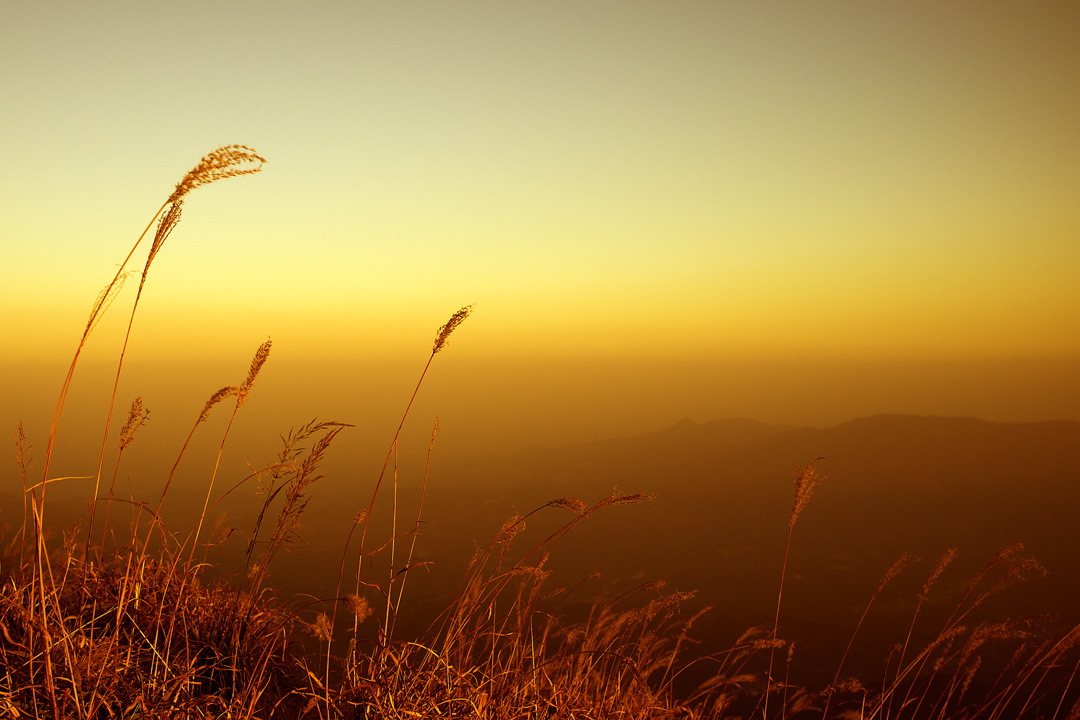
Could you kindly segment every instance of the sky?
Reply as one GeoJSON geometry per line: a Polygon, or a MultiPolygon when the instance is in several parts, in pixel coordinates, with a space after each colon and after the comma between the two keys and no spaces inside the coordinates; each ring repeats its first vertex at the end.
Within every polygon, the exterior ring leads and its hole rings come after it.
{"type": "MultiPolygon", "coordinates": [[[[217,386],[238,382],[259,342],[273,338],[276,408],[388,419],[400,412],[441,324],[463,304],[476,307],[436,362],[421,411],[457,423],[460,441],[512,447],[655,429],[679,419],[748,416],[768,421],[823,424],[879,412],[943,413],[1012,421],[1080,416],[1080,49],[1080,4],[981,2],[326,2],[45,3],[11,0],[0,5],[0,250],[0,356],[9,395],[4,422],[48,413],[95,298],[176,183],[211,149],[234,143],[250,146],[268,161],[262,172],[196,189],[150,273],[125,361],[132,381],[155,382],[198,407],[217,386]]],[[[91,337],[83,363],[114,363],[134,293],[132,282],[91,337]]]]}

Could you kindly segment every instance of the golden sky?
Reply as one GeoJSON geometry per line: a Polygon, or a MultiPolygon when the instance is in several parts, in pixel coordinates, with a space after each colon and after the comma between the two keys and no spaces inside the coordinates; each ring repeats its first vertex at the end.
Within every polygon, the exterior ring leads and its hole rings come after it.
{"type": "MultiPolygon", "coordinates": [[[[70,359],[92,301],[176,182],[206,153],[226,143],[249,144],[269,161],[262,173],[197,189],[151,271],[136,323],[131,357],[149,360],[226,358],[241,368],[263,338],[291,360],[424,359],[436,328],[460,305],[477,306],[450,350],[477,363],[548,359],[567,367],[608,362],[844,361],[850,362],[1076,361],[1080,354],[1080,6],[1074,3],[928,2],[326,2],[46,3],[13,0],[0,6],[0,135],[5,139],[0,184],[0,351],[5,361],[70,359]]],[[[128,287],[94,342],[115,341],[133,293],[128,287]]]]}

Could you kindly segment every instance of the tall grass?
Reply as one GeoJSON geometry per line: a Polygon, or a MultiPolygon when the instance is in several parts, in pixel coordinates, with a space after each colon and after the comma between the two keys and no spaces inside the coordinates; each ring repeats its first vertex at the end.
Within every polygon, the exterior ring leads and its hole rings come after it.
{"type": "Polygon", "coordinates": [[[194,189],[225,178],[258,172],[266,161],[249,148],[229,145],[208,155],[177,184],[96,300],[60,389],[40,473],[34,474],[33,445],[20,424],[15,433],[15,456],[23,491],[22,527],[5,538],[0,563],[0,716],[74,718],[721,718],[1080,718],[1080,627],[1058,628],[1046,617],[979,619],[976,611],[988,598],[1045,571],[1017,545],[1002,549],[973,579],[943,622],[931,627],[920,611],[958,553],[950,549],[930,569],[906,628],[898,628],[896,647],[883,649],[883,672],[875,677],[845,677],[845,664],[876,599],[915,560],[907,554],[886,570],[859,618],[827,688],[811,689],[794,684],[799,656],[793,643],[784,639],[783,600],[796,522],[822,478],[813,463],[797,471],[775,608],[762,609],[771,623],[744,631],[729,648],[698,648],[691,631],[706,609],[688,592],[666,592],[660,582],[646,583],[614,597],[600,596],[583,617],[570,611],[593,578],[568,588],[550,587],[549,561],[565,537],[586,519],[619,505],[648,502],[649,496],[613,494],[591,501],[562,496],[506,521],[487,546],[476,551],[446,607],[425,632],[399,638],[396,620],[410,610],[405,591],[409,574],[425,564],[415,559],[438,423],[432,431],[420,499],[410,522],[398,523],[398,442],[433,360],[472,311],[462,307],[440,328],[378,472],[371,473],[371,501],[357,513],[343,545],[334,596],[304,607],[287,604],[269,587],[269,569],[281,551],[295,542],[321,465],[349,423],[313,420],[282,436],[282,450],[265,467],[237,479],[220,476],[231,430],[272,351],[270,340],[258,347],[243,380],[211,394],[180,447],[158,498],[118,497],[115,488],[123,458],[149,413],[137,397],[111,445],[112,417],[129,341],[150,266],[177,225],[184,200],[194,189]],[[64,407],[83,348],[129,274],[127,266],[156,221],[158,226],[147,254],[119,353],[100,451],[85,477],[94,479],[85,519],[54,540],[46,525],[49,487],[69,479],[49,476],[64,407]],[[229,400],[233,406],[206,477],[201,512],[190,529],[169,528],[161,517],[170,488],[193,437],[216,408],[229,400]],[[209,511],[225,496],[254,483],[263,490],[238,577],[214,581],[206,568],[207,549],[223,539],[205,528],[209,511]],[[373,541],[368,532],[380,493],[389,493],[391,536],[373,541]],[[542,517],[551,530],[525,544],[523,529],[542,517]]]}

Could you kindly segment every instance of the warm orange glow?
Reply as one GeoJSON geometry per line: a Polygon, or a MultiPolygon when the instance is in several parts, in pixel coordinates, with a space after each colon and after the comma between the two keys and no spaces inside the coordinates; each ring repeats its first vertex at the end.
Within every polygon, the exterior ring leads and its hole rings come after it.
{"type": "MultiPolygon", "coordinates": [[[[403,362],[422,356],[430,334],[454,309],[473,302],[477,310],[453,353],[477,368],[522,363],[556,379],[544,392],[568,394],[603,381],[590,368],[685,363],[686,373],[727,363],[834,363],[834,368],[880,363],[1011,363],[1027,372],[1080,357],[1077,181],[1079,108],[1073,8],[784,10],[707,4],[642,8],[485,7],[418,13],[357,5],[305,9],[290,17],[220,8],[169,19],[164,38],[157,9],[70,9],[62,24],[37,5],[11,10],[8,26],[20,28],[0,52],[19,57],[20,77],[3,80],[11,151],[6,158],[0,275],[6,362],[50,362],[71,353],[91,304],[151,215],[197,159],[224,142],[246,142],[269,160],[264,172],[196,189],[150,272],[129,352],[131,361],[235,362],[268,336],[289,362],[403,362]],[[153,46],[125,40],[154,36],[153,46]]],[[[87,357],[107,361],[115,352],[135,290],[129,286],[91,339],[87,357]]],[[[999,386],[969,407],[1004,417],[999,386]]],[[[658,380],[644,370],[622,389],[628,399],[658,380]]],[[[1075,409],[1047,398],[1042,412],[1076,415],[1075,409]]],[[[703,416],[731,414],[720,394],[703,416]]]]}

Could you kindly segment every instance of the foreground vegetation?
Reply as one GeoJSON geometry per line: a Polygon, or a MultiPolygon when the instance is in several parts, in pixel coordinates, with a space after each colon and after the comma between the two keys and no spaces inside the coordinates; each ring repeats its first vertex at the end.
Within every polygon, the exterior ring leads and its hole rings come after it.
{"type": "MultiPolygon", "coordinates": [[[[118,497],[115,487],[123,457],[148,413],[137,398],[113,439],[113,412],[127,344],[124,339],[85,520],[54,541],[48,531],[50,486],[66,479],[49,476],[57,432],[80,353],[129,272],[126,265],[157,222],[128,321],[129,334],[152,261],[178,222],[185,198],[203,184],[260,171],[265,161],[249,148],[229,145],[208,155],[175,187],[95,303],[60,392],[40,470],[36,469],[32,444],[19,426],[14,436],[24,501],[21,527],[7,526],[0,563],[0,716],[9,717],[104,718],[717,718],[721,717],[956,718],[1080,718],[1080,627],[1061,628],[1044,616],[985,621],[975,612],[989,597],[1044,570],[1018,546],[1003,548],[970,582],[943,624],[928,629],[919,612],[958,553],[948,549],[927,574],[908,626],[900,628],[876,678],[846,675],[845,662],[878,595],[914,558],[903,557],[887,570],[870,598],[827,687],[810,689],[788,682],[799,657],[781,634],[787,555],[776,559],[780,578],[776,607],[763,610],[767,625],[747,630],[730,647],[701,649],[692,640],[694,622],[708,609],[689,610],[692,596],[651,583],[595,603],[587,617],[574,619],[562,609],[575,588],[548,588],[548,559],[563,537],[585,518],[617,505],[647,501],[645,495],[613,495],[588,503],[572,496],[554,499],[529,514],[509,517],[489,546],[468,563],[454,598],[424,636],[397,637],[396,620],[409,609],[406,594],[423,508],[422,497],[411,526],[375,541],[367,534],[380,492],[396,506],[396,436],[373,483],[370,505],[359,508],[342,551],[336,593],[313,608],[287,606],[268,586],[268,570],[277,554],[294,541],[321,463],[347,424],[312,421],[283,437],[279,456],[247,478],[230,478],[225,494],[246,483],[263,488],[262,505],[247,538],[243,575],[231,580],[211,580],[203,559],[218,536],[204,524],[211,501],[224,494],[216,463],[210,471],[202,512],[192,528],[167,528],[161,519],[166,497],[189,442],[210,414],[232,405],[230,418],[217,447],[220,462],[231,428],[271,353],[270,341],[259,347],[242,382],[212,394],[190,430],[158,498],[118,497]],[[514,541],[534,513],[561,513],[562,524],[539,543],[519,548],[514,541]]],[[[786,542],[789,549],[798,519],[822,478],[816,461],[797,471],[786,542]]],[[[472,310],[465,306],[438,330],[413,399],[433,361],[472,310]]],[[[397,431],[400,435],[413,401],[410,397],[397,431]]]]}

